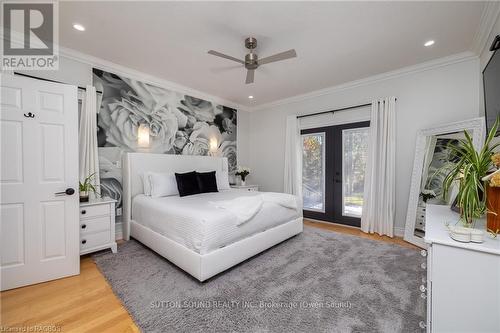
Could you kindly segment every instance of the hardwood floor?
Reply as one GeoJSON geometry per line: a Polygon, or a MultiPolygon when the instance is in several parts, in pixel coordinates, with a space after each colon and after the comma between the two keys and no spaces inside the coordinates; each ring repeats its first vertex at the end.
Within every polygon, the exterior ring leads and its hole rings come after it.
{"type": "Polygon", "coordinates": [[[81,271],[80,275],[7,291],[0,293],[1,319],[0,331],[8,331],[2,328],[9,327],[29,328],[37,326],[56,328],[51,332],[140,332],[128,313],[117,298],[91,258],[89,256],[81,258],[81,271]]]}
{"type": "MultiPolygon", "coordinates": [[[[7,291],[0,293],[0,331],[8,331],[8,328],[21,328],[16,331],[22,331],[36,326],[41,327],[56,328],[51,332],[139,332],[139,330],[126,310],[112,291],[109,285],[97,268],[91,257],[82,257],[80,275],[7,291]]],[[[304,225],[323,229],[391,243],[411,248],[418,248],[398,238],[392,238],[363,233],[359,229],[338,225],[304,220],[304,225]]]]}
{"type": "Polygon", "coordinates": [[[341,233],[348,234],[364,238],[382,241],[390,243],[399,245],[405,247],[415,249],[420,249],[420,248],[403,240],[401,237],[397,237],[391,238],[387,236],[380,236],[377,234],[368,234],[363,232],[358,228],[340,225],[338,224],[320,222],[304,219],[304,225],[310,226],[341,233]]]}

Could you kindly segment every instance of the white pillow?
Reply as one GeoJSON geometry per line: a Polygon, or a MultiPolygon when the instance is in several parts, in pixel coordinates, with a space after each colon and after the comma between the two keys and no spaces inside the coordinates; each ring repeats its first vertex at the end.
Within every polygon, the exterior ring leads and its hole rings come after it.
{"type": "Polygon", "coordinates": [[[223,171],[223,172],[216,171],[216,178],[217,186],[218,190],[228,190],[230,189],[228,173],[223,171]]]}
{"type": "Polygon", "coordinates": [[[143,190],[145,195],[150,196],[151,194],[151,187],[150,183],[149,172],[144,172],[146,173],[142,173],[141,176],[143,183],[143,190]]]}
{"type": "Polygon", "coordinates": [[[149,176],[151,191],[151,197],[155,198],[158,197],[168,196],[179,195],[175,174],[171,172],[169,173],[160,173],[150,172],[149,176]]]}

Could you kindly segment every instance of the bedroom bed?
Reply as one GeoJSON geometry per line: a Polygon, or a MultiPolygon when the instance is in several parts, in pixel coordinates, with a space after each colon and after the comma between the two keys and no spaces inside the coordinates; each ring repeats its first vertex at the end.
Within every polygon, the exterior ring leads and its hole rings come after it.
{"type": "Polygon", "coordinates": [[[163,154],[129,153],[124,156],[123,167],[124,174],[123,185],[123,224],[125,241],[133,237],[170,261],[197,279],[203,281],[285,240],[301,232],[303,228],[301,204],[297,202],[297,208],[293,209],[270,201],[264,201],[260,209],[248,221],[238,222],[234,212],[217,206],[217,202],[231,202],[235,198],[260,196],[265,197],[259,192],[250,192],[234,189],[221,190],[215,193],[205,193],[182,197],[172,196],[154,198],[144,194],[143,175],[147,172],[169,172],[210,171],[215,170],[217,174],[228,174],[227,158],[200,156],[184,156],[163,154]]]}

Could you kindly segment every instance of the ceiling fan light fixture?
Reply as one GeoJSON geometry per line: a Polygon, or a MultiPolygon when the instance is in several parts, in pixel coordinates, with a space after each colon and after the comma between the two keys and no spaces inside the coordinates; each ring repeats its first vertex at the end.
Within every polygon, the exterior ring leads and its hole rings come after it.
{"type": "MultiPolygon", "coordinates": [[[[247,71],[245,82],[246,84],[250,84],[254,82],[254,75],[255,71],[259,66],[288,59],[297,57],[296,51],[293,49],[279,53],[260,59],[257,54],[252,51],[257,47],[257,41],[254,37],[249,37],[245,39],[245,46],[250,52],[246,54],[244,60],[213,50],[209,50],[208,54],[223,58],[239,63],[243,65],[247,71]]],[[[249,97],[250,99],[254,97],[249,97]]]]}

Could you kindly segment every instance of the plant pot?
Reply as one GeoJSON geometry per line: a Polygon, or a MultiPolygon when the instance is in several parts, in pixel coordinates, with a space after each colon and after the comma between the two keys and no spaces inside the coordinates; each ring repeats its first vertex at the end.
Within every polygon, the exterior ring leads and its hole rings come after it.
{"type": "Polygon", "coordinates": [[[80,200],[78,201],[83,202],[88,202],[89,200],[89,193],[87,192],[80,192],[80,197],[79,195],[80,200]]]}
{"type": "Polygon", "coordinates": [[[488,210],[496,213],[497,215],[490,213],[487,214],[487,229],[491,230],[494,232],[500,231],[500,187],[491,187],[487,185],[486,192],[487,190],[487,206],[488,210]]]}
{"type": "Polygon", "coordinates": [[[246,185],[246,181],[245,180],[241,180],[240,184],[241,182],[241,186],[245,186],[246,185]]]}

